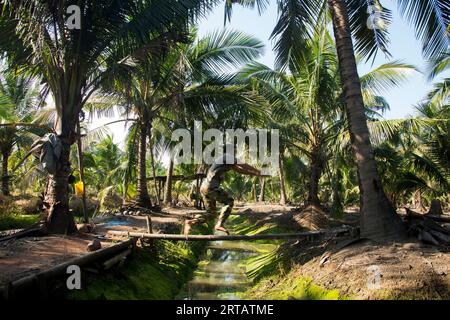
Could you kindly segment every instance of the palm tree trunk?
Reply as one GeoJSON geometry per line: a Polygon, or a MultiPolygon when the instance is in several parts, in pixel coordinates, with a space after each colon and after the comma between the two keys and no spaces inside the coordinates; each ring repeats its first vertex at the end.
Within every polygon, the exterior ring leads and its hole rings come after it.
{"type": "Polygon", "coordinates": [[[156,198],[156,204],[160,206],[160,200],[161,196],[156,177],[156,170],[154,152],[153,148],[152,135],[152,120],[150,120],[149,137],[149,144],[151,160],[152,174],[156,198]]]}
{"type": "Polygon", "coordinates": [[[337,172],[332,176],[331,181],[333,188],[332,199],[333,197],[332,206],[332,210],[331,208],[332,213],[336,215],[340,215],[343,211],[343,201],[344,201],[341,196],[341,187],[340,183],[342,179],[341,169],[337,169],[337,172]]]}
{"type": "Polygon", "coordinates": [[[73,216],[69,210],[69,187],[68,178],[71,173],[70,164],[70,148],[71,144],[68,138],[62,137],[60,135],[61,145],[61,153],[56,166],[56,170],[54,174],[49,174],[44,200],[44,205],[47,210],[47,216],[45,226],[46,232],[53,234],[70,234],[76,232],[77,228],[73,216]]]}
{"type": "Polygon", "coordinates": [[[129,185],[128,178],[128,173],[125,173],[123,185],[122,200],[122,206],[126,206],[127,202],[128,186],[129,185]]]}
{"type": "Polygon", "coordinates": [[[260,180],[260,187],[261,185],[260,193],[258,199],[259,202],[264,202],[265,200],[265,179],[263,176],[260,180]]]}
{"type": "Polygon", "coordinates": [[[279,169],[280,189],[280,203],[281,205],[285,205],[287,201],[286,191],[285,184],[285,179],[283,163],[283,157],[281,152],[280,151],[279,158],[279,169]]]}
{"type": "Polygon", "coordinates": [[[310,167],[311,170],[310,174],[310,178],[308,188],[308,193],[307,204],[310,205],[320,206],[320,201],[318,197],[319,187],[319,181],[322,173],[321,162],[320,164],[319,153],[318,148],[314,148],[311,152],[310,167]]]}
{"type": "Polygon", "coordinates": [[[146,164],[147,140],[147,129],[148,121],[143,120],[140,126],[138,152],[138,164],[137,187],[137,195],[136,204],[142,207],[146,208],[151,206],[151,202],[148,191],[147,184],[146,164]]]}
{"type": "Polygon", "coordinates": [[[169,166],[167,170],[166,185],[164,196],[164,204],[166,204],[167,205],[172,203],[172,181],[174,165],[174,162],[172,158],[170,158],[169,166]]]}
{"type": "Polygon", "coordinates": [[[385,194],[378,174],[366,119],[360,83],[351,35],[346,4],[344,0],[327,0],[331,10],[340,71],[345,94],[346,110],[354,155],[358,171],[360,194],[361,228],[361,236],[376,240],[395,239],[404,235],[404,228],[400,218],[387,198],[385,194]]]}
{"type": "Polygon", "coordinates": [[[5,151],[7,152],[2,152],[2,194],[5,196],[9,196],[10,192],[9,186],[8,167],[9,152],[5,151]]]}
{"type": "Polygon", "coordinates": [[[257,202],[257,180],[256,176],[253,180],[252,186],[252,190],[251,192],[252,194],[252,198],[253,202],[257,202]]]}

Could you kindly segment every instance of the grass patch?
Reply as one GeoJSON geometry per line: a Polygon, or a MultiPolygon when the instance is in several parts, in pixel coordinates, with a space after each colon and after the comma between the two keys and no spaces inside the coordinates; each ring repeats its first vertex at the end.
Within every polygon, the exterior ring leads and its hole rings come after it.
{"type": "MultiPolygon", "coordinates": [[[[134,257],[121,268],[87,280],[84,290],[69,293],[68,298],[78,300],[133,300],[138,299],[147,300],[167,300],[174,299],[182,287],[192,276],[194,270],[196,269],[198,261],[204,250],[206,243],[200,242],[189,242],[155,241],[152,247],[148,247],[138,248],[134,257]]],[[[207,229],[204,225],[199,229],[207,229]]]]}
{"type": "Polygon", "coordinates": [[[13,213],[10,213],[6,214],[0,214],[0,231],[6,230],[17,229],[23,229],[28,227],[37,222],[39,221],[40,215],[26,215],[13,213]]]}
{"type": "Polygon", "coordinates": [[[326,290],[314,284],[312,279],[301,277],[294,273],[292,273],[285,275],[280,275],[269,277],[261,281],[250,290],[243,294],[243,298],[251,299],[274,300],[286,300],[290,299],[301,300],[339,300],[346,299],[346,297],[341,296],[338,290],[326,290]]]}

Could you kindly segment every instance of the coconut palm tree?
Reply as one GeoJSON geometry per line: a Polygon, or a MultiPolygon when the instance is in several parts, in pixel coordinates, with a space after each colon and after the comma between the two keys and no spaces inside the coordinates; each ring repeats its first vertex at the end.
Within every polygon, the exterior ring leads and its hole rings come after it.
{"type": "MultiPolygon", "coordinates": [[[[133,120],[139,128],[137,167],[138,175],[137,201],[138,206],[149,206],[150,202],[147,186],[146,161],[147,147],[147,137],[153,143],[151,135],[154,120],[164,113],[164,120],[171,119],[170,123],[166,123],[167,128],[174,129],[181,127],[188,128],[195,118],[205,121],[209,119],[217,119],[219,114],[231,109],[244,113],[241,107],[245,104],[254,108],[254,102],[246,87],[232,84],[233,74],[224,76],[225,72],[239,67],[261,55],[263,47],[261,42],[241,32],[230,30],[222,30],[207,35],[200,39],[196,40],[196,32],[193,31],[187,44],[171,47],[167,46],[164,53],[152,53],[140,59],[135,59],[128,72],[117,74],[111,78],[111,82],[103,88],[106,97],[114,96],[119,105],[123,106],[122,113],[134,115],[133,120]]],[[[115,104],[104,105],[103,111],[111,110],[115,104]]],[[[149,152],[153,152],[152,146],[149,152]]]]}
{"type": "Polygon", "coordinates": [[[70,233],[76,231],[73,217],[69,215],[68,198],[68,178],[71,172],[69,159],[70,147],[76,140],[76,127],[81,109],[105,78],[112,75],[122,68],[127,68],[125,61],[144,52],[159,48],[158,43],[163,35],[168,39],[179,41],[185,33],[189,22],[211,8],[217,1],[194,0],[114,1],[87,1],[83,2],[69,1],[15,1],[4,0],[0,17],[0,29],[2,33],[0,48],[17,67],[23,67],[40,76],[48,87],[54,101],[57,115],[55,123],[56,143],[61,145],[61,152],[55,157],[56,168],[54,172],[50,172],[44,202],[48,211],[46,230],[51,233],[70,233]],[[80,20],[80,28],[71,26],[65,19],[69,19],[67,9],[70,4],[79,6],[80,20]]]}
{"type": "MultiPolygon", "coordinates": [[[[319,182],[328,162],[334,157],[334,147],[338,136],[344,132],[348,132],[348,124],[343,113],[344,108],[342,98],[341,80],[338,74],[336,48],[325,27],[314,38],[306,43],[307,49],[289,57],[289,73],[273,70],[261,64],[253,63],[242,70],[241,76],[248,81],[264,96],[270,101],[272,108],[272,116],[274,120],[270,125],[279,127],[282,132],[282,139],[288,147],[293,147],[306,159],[310,170],[307,187],[308,193],[306,201],[307,205],[322,206],[319,197],[319,182]]],[[[409,65],[398,62],[393,62],[381,66],[362,76],[361,80],[366,114],[368,115],[387,108],[389,104],[379,95],[388,89],[401,84],[415,68],[409,65]]]]}
{"type": "MultiPolygon", "coordinates": [[[[277,65],[280,67],[285,65],[291,54],[302,50],[304,42],[313,35],[315,27],[323,19],[327,19],[330,11],[334,34],[346,108],[346,116],[349,122],[354,157],[358,170],[361,204],[361,232],[363,236],[375,239],[388,239],[404,235],[404,230],[400,220],[385,194],[378,174],[365,113],[364,103],[356,63],[355,50],[370,58],[380,49],[387,54],[388,36],[387,28],[391,18],[391,12],[383,7],[378,0],[371,1],[361,0],[278,0],[279,18],[271,37],[276,39],[275,48],[277,52],[277,65]],[[368,29],[369,5],[375,5],[382,18],[373,28],[368,29]],[[352,35],[355,40],[355,47],[353,44],[352,35]]],[[[424,44],[424,55],[430,58],[435,57],[447,50],[448,40],[446,29],[449,23],[449,3],[444,0],[433,1],[423,0],[396,0],[399,9],[412,24],[418,37],[424,44]]],[[[257,6],[260,11],[266,7],[268,0],[237,0],[235,1],[226,1],[226,17],[230,17],[232,5],[236,3],[248,6],[257,6]]]]}
{"type": "Polygon", "coordinates": [[[39,93],[38,87],[33,79],[29,77],[20,75],[14,70],[4,67],[0,75],[0,108],[2,112],[0,115],[0,153],[2,157],[2,194],[7,196],[10,192],[10,179],[8,167],[9,158],[16,146],[24,147],[31,145],[32,139],[29,131],[33,125],[31,122],[33,120],[33,112],[37,109],[39,93]]]}

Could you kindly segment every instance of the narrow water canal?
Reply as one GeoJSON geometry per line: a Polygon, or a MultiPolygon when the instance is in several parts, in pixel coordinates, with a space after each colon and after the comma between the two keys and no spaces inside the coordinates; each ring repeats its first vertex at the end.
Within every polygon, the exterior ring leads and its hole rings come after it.
{"type": "Polygon", "coordinates": [[[244,261],[257,253],[256,248],[253,244],[246,242],[221,242],[211,242],[207,249],[204,260],[200,262],[192,280],[187,283],[178,298],[188,300],[233,300],[240,299],[240,294],[249,288],[251,284],[245,273],[244,261]]]}

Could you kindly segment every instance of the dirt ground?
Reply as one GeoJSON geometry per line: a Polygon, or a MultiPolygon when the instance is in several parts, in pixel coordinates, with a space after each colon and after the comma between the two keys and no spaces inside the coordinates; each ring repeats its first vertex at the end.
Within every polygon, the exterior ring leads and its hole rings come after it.
{"type": "Polygon", "coordinates": [[[364,241],[334,252],[325,252],[324,255],[315,257],[296,269],[300,275],[309,277],[314,279],[314,283],[327,289],[338,289],[342,295],[358,299],[450,299],[450,251],[443,248],[434,247],[417,243],[399,243],[388,245],[378,245],[369,241],[364,241]]]}
{"type": "MultiPolygon", "coordinates": [[[[0,287],[6,283],[32,274],[80,256],[87,253],[87,244],[93,239],[92,235],[81,235],[75,236],[57,236],[35,237],[29,237],[18,239],[13,239],[6,241],[0,243],[0,287]]],[[[101,241],[103,248],[111,245],[111,242],[101,241]]]]}
{"type": "MultiPolygon", "coordinates": [[[[347,242],[337,242],[330,239],[321,243],[292,243],[292,249],[297,261],[287,276],[292,277],[297,276],[311,278],[315,284],[329,290],[337,289],[342,296],[358,299],[450,299],[450,248],[437,247],[421,244],[411,239],[411,242],[388,244],[378,244],[367,240],[363,240],[344,247],[347,242]]],[[[355,225],[355,214],[350,214],[340,220],[328,219],[326,222],[320,213],[318,218],[309,212],[299,212],[297,208],[263,204],[238,206],[238,214],[247,214],[252,222],[261,223],[276,222],[290,229],[294,228],[307,229],[311,226],[316,226],[316,222],[335,227],[345,224],[355,225]]]]}
{"type": "MultiPolygon", "coordinates": [[[[101,239],[102,248],[110,246],[123,239],[107,235],[107,230],[146,232],[147,228],[147,224],[145,216],[118,215],[120,216],[105,216],[94,218],[95,226],[93,233],[84,233],[74,236],[60,236],[28,237],[0,242],[0,288],[7,283],[38,272],[88,253],[87,248],[88,243],[95,238],[101,239]]],[[[153,232],[158,233],[175,233],[179,232],[185,215],[190,215],[196,211],[191,208],[167,208],[162,214],[157,214],[152,218],[153,232]]]]}

